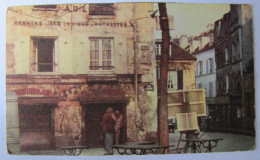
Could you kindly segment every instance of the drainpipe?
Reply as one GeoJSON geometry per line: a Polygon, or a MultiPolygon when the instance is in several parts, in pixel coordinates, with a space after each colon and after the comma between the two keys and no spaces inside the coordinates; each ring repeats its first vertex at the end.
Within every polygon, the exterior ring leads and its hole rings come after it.
{"type": "Polygon", "coordinates": [[[138,78],[137,63],[137,44],[136,40],[137,42],[136,38],[137,40],[136,35],[136,5],[134,2],[133,15],[134,25],[133,23],[134,31],[134,67],[135,83],[135,108],[138,108],[138,78]]]}

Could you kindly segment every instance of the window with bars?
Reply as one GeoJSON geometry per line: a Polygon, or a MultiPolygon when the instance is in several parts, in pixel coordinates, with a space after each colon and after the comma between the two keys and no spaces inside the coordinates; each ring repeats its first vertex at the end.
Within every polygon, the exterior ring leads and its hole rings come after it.
{"type": "Polygon", "coordinates": [[[31,68],[32,72],[54,72],[56,64],[55,63],[55,44],[56,38],[43,37],[37,38],[33,37],[31,40],[32,45],[32,47],[31,68]]]}
{"type": "Polygon", "coordinates": [[[114,67],[112,65],[113,47],[113,39],[111,38],[91,38],[90,41],[90,70],[110,70],[114,67]]]}

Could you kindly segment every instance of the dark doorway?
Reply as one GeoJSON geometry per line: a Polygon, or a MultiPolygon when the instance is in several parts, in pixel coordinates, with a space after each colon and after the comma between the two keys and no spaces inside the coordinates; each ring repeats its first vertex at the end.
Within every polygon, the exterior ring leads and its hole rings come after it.
{"type": "Polygon", "coordinates": [[[85,107],[85,127],[86,145],[91,148],[93,148],[104,147],[103,132],[102,123],[103,115],[105,114],[106,110],[108,107],[112,107],[114,111],[117,109],[123,114],[124,118],[124,125],[122,128],[120,136],[120,143],[121,143],[125,142],[126,138],[126,110],[125,108],[126,104],[122,103],[89,103],[84,105],[85,107]]]}

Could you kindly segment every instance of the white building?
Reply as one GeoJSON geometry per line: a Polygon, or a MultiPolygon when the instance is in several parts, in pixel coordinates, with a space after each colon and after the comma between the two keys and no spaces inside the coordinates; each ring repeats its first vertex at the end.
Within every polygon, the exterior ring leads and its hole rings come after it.
{"type": "Polygon", "coordinates": [[[187,51],[188,51],[192,54],[197,58],[196,65],[196,88],[201,88],[205,89],[205,94],[206,99],[207,107],[209,107],[209,105],[214,104],[214,98],[216,95],[216,74],[215,69],[216,71],[215,64],[215,49],[213,46],[213,25],[209,24],[207,27],[207,32],[205,32],[198,36],[194,37],[189,37],[186,35],[180,37],[181,47],[182,47],[187,51]]]}

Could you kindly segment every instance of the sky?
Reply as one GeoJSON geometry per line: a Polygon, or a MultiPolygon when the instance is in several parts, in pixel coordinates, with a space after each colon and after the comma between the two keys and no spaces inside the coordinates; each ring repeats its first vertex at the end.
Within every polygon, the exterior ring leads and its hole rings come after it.
{"type": "MultiPolygon", "coordinates": [[[[230,10],[229,4],[197,4],[185,3],[187,4],[181,3],[167,3],[167,13],[169,17],[170,15],[174,16],[174,29],[175,30],[171,31],[171,36],[174,37],[179,36],[185,34],[189,36],[193,35],[194,36],[198,35],[203,32],[207,31],[207,25],[211,23],[212,25],[217,20],[222,18],[222,16],[230,10]]],[[[155,5],[155,9],[159,9],[157,5],[155,5]]],[[[159,15],[158,11],[156,15],[159,15]]]]}

